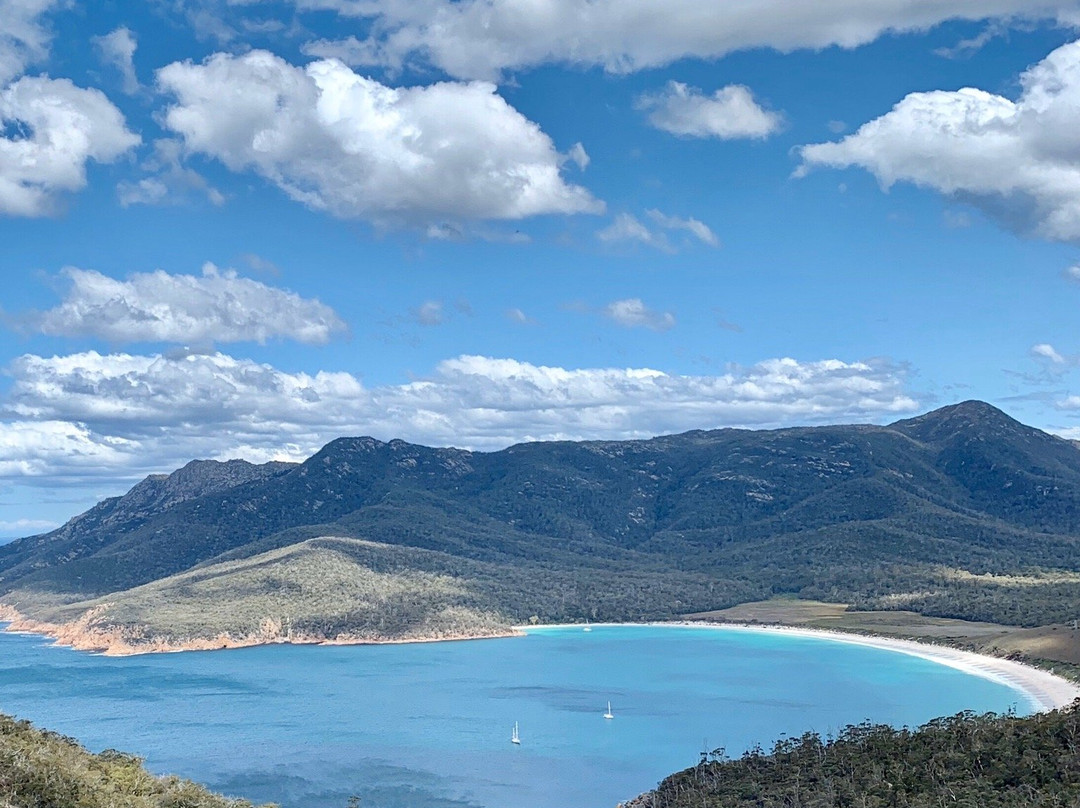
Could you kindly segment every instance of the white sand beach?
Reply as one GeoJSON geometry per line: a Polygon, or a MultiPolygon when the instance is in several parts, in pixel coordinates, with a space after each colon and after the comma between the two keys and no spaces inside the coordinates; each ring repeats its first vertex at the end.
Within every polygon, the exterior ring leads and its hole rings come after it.
{"type": "MultiPolygon", "coordinates": [[[[653,626],[674,626],[704,630],[762,632],[801,637],[817,638],[878,648],[916,656],[1003,683],[1023,693],[1028,699],[1033,709],[1040,712],[1066,707],[1080,697],[1080,685],[1048,671],[1010,660],[979,654],[950,647],[894,638],[778,625],[756,625],[736,623],[670,622],[646,624],[653,626]]],[[[526,632],[540,628],[568,628],[564,625],[518,626],[520,630],[526,632]]],[[[595,628],[605,626],[642,624],[591,624],[595,628]]]]}

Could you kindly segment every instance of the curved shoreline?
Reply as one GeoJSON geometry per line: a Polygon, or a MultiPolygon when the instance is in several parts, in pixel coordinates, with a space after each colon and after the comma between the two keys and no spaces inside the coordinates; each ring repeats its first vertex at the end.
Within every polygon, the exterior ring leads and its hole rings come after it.
{"type": "MultiPolygon", "coordinates": [[[[674,627],[763,633],[853,644],[911,655],[1006,685],[1026,697],[1033,711],[1042,712],[1067,707],[1080,697],[1080,684],[1028,664],[951,647],[886,636],[771,624],[695,621],[653,621],[642,623],[593,623],[590,627],[674,627]]],[[[331,638],[311,636],[270,636],[260,633],[239,637],[225,635],[182,642],[138,641],[114,633],[91,629],[77,621],[72,624],[52,624],[29,619],[10,606],[0,604],[0,622],[4,631],[42,636],[59,645],[86,652],[117,656],[248,647],[278,644],[344,645],[419,643],[504,638],[523,635],[540,629],[585,630],[587,623],[520,625],[488,633],[452,633],[406,637],[342,636],[331,638]]]]}
{"type": "MultiPolygon", "coordinates": [[[[669,621],[641,623],[594,623],[591,627],[641,626],[694,628],[702,630],[750,632],[840,642],[907,654],[940,664],[1005,685],[1022,694],[1028,701],[1034,712],[1044,712],[1067,707],[1080,697],[1080,684],[1028,664],[946,646],[884,636],[780,625],[697,621],[669,621]]],[[[515,627],[520,630],[584,628],[582,624],[547,624],[515,627]]]]}

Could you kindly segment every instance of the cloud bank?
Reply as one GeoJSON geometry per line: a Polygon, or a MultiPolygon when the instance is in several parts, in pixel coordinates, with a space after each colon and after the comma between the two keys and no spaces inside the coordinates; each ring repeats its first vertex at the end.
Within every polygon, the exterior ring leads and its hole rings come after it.
{"type": "Polygon", "coordinates": [[[251,341],[262,343],[274,338],[285,338],[308,344],[323,344],[347,328],[332,308],[314,300],[241,277],[231,270],[222,271],[208,262],[200,276],[172,275],[162,271],[133,274],[122,282],[92,270],[68,268],[62,272],[71,285],[61,305],[25,319],[24,326],[50,336],[97,337],[114,343],[163,342],[203,346],[217,343],[251,341]]]}
{"type": "Polygon", "coordinates": [[[612,73],[624,73],[665,65],[683,58],[715,59],[734,51],[762,47],[783,51],[834,46],[851,48],[871,42],[883,34],[922,31],[948,20],[1018,19],[1075,21],[1076,3],[1039,0],[939,0],[930,3],[907,0],[818,0],[809,3],[786,0],[725,0],[721,14],[713,4],[696,0],[549,0],[539,3],[522,3],[517,0],[294,0],[301,9],[329,9],[370,22],[370,36],[311,42],[305,49],[309,55],[340,58],[349,64],[399,69],[412,63],[429,64],[457,78],[497,79],[504,72],[552,63],[601,67],[612,73]]]}
{"type": "Polygon", "coordinates": [[[195,457],[304,458],[336,436],[371,435],[381,439],[399,437],[422,444],[494,450],[524,440],[639,438],[691,429],[727,426],[764,427],[802,423],[875,420],[912,412],[919,406],[906,389],[906,368],[886,360],[858,362],[775,359],[714,376],[680,376],[645,368],[566,369],[480,356],[463,356],[440,363],[429,377],[401,385],[366,387],[357,377],[344,372],[293,373],[219,353],[181,356],[82,353],[65,356],[22,355],[7,368],[12,384],[0,424],[1,476],[127,480],[152,471],[170,470],[195,457]]]}

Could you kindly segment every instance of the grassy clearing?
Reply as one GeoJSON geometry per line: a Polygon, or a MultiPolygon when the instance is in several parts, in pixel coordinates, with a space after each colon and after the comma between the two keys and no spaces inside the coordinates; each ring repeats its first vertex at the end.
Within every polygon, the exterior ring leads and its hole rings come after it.
{"type": "Polygon", "coordinates": [[[321,538],[239,560],[210,565],[101,598],[73,603],[58,603],[47,598],[15,601],[20,610],[38,620],[77,626],[81,632],[100,635],[104,644],[112,637],[132,645],[180,645],[193,640],[221,639],[223,645],[239,642],[382,640],[493,634],[507,629],[508,621],[480,607],[469,586],[450,576],[415,571],[377,572],[353,559],[349,550],[370,549],[371,543],[352,539],[321,538]]]}

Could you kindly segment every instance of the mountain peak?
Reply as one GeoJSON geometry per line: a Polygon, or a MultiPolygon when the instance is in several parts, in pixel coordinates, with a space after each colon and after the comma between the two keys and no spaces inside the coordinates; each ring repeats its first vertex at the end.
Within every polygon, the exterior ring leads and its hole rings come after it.
{"type": "Polygon", "coordinates": [[[923,442],[937,442],[974,429],[990,434],[1001,435],[1016,434],[1034,430],[1017,421],[998,408],[980,400],[968,400],[937,409],[919,416],[894,422],[890,427],[923,442]]]}

